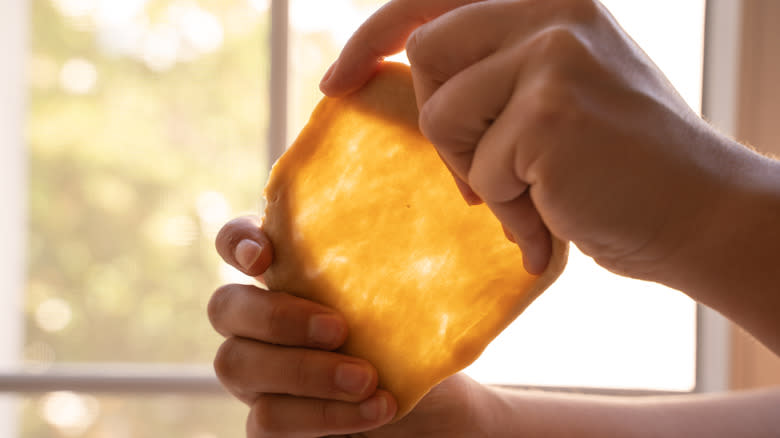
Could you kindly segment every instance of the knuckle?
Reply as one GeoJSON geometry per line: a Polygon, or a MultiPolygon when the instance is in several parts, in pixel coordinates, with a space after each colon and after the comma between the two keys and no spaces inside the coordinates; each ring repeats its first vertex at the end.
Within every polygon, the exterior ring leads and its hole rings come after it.
{"type": "Polygon", "coordinates": [[[417,28],[416,30],[411,33],[407,40],[405,45],[405,49],[407,53],[407,56],[410,62],[416,64],[425,58],[421,56],[421,28],[417,28]]]}
{"type": "Polygon", "coordinates": [[[309,387],[312,381],[310,374],[309,367],[307,366],[311,358],[311,352],[307,350],[301,350],[296,356],[292,367],[291,368],[293,375],[292,379],[299,391],[303,391],[304,389],[309,387]]]}
{"type": "Polygon", "coordinates": [[[577,94],[577,84],[565,75],[555,70],[548,70],[539,74],[532,91],[526,101],[526,112],[530,125],[544,129],[561,128],[574,125],[582,117],[580,104],[577,94]]]}
{"type": "Polygon", "coordinates": [[[329,426],[335,426],[336,424],[332,409],[328,407],[332,405],[321,399],[318,403],[317,409],[318,415],[320,419],[321,424],[329,426]]]}
{"type": "Polygon", "coordinates": [[[423,106],[419,115],[419,128],[425,137],[434,144],[438,144],[445,140],[444,135],[447,131],[447,127],[449,116],[447,106],[439,93],[432,96],[423,106]]]}
{"type": "Polygon", "coordinates": [[[556,61],[560,63],[565,61],[569,61],[573,58],[578,58],[582,53],[585,48],[583,43],[572,29],[567,26],[560,25],[552,27],[542,32],[535,40],[538,55],[549,61],[556,61]]]}
{"type": "Polygon", "coordinates": [[[230,337],[221,344],[215,356],[214,362],[213,364],[216,375],[224,382],[233,380],[239,366],[241,354],[240,351],[240,343],[236,338],[230,337]]]}
{"type": "Polygon", "coordinates": [[[288,328],[290,324],[289,323],[292,317],[290,309],[279,298],[283,296],[281,293],[270,296],[278,299],[269,299],[269,307],[265,324],[266,333],[269,339],[276,340],[284,338],[288,338],[290,334],[288,328]]]}
{"type": "Polygon", "coordinates": [[[272,396],[264,395],[259,395],[255,401],[252,407],[250,418],[255,430],[259,431],[262,437],[271,437],[280,436],[283,431],[281,425],[274,414],[273,409],[273,400],[272,396]]]}
{"type": "Polygon", "coordinates": [[[441,35],[437,35],[432,29],[430,23],[424,23],[415,29],[407,39],[405,46],[407,57],[415,72],[435,81],[440,82],[444,82],[450,75],[446,73],[449,70],[448,63],[441,53],[442,49],[440,39],[441,35]]]}
{"type": "Polygon", "coordinates": [[[246,218],[234,218],[228,222],[220,229],[215,240],[217,249],[221,251],[228,251],[234,247],[238,242],[240,225],[246,218]]]}
{"type": "Polygon", "coordinates": [[[384,54],[382,50],[377,46],[376,29],[374,29],[374,23],[370,20],[368,20],[358,27],[358,28],[348,42],[347,45],[349,49],[361,52],[371,58],[381,58],[384,54]]]}
{"type": "Polygon", "coordinates": [[[545,129],[555,128],[559,128],[571,118],[571,115],[574,111],[571,99],[566,91],[559,86],[552,84],[547,84],[535,92],[533,96],[527,104],[530,125],[545,129]]]}
{"type": "Polygon", "coordinates": [[[207,306],[207,313],[209,320],[214,328],[220,333],[222,333],[220,327],[220,320],[228,303],[230,294],[231,294],[232,285],[223,285],[216,290],[212,295],[207,306]]]}
{"type": "Polygon", "coordinates": [[[432,67],[431,60],[436,57],[431,56],[434,49],[430,46],[437,44],[431,41],[431,25],[427,23],[422,23],[410,34],[406,41],[405,48],[409,62],[417,68],[421,68],[426,71],[432,67]]]}

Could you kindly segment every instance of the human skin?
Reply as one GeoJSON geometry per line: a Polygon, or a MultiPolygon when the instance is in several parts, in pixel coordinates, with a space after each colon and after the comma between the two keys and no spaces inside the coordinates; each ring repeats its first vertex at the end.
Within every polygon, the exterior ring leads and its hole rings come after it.
{"type": "MultiPolygon", "coordinates": [[[[208,305],[210,320],[218,332],[227,337],[215,358],[215,371],[225,387],[248,406],[247,433],[248,438],[275,437],[357,436],[366,438],[417,437],[445,438],[468,437],[666,437],[780,437],[780,420],[776,412],[780,402],[780,388],[727,394],[653,397],[611,397],[512,390],[481,385],[462,374],[456,374],[432,389],[408,415],[396,423],[388,424],[395,415],[396,406],[391,394],[376,388],[376,370],[368,362],[333,352],[347,336],[348,328],[337,311],[281,292],[274,292],[247,285],[226,285],[216,291],[208,305]],[[345,373],[339,370],[340,364],[356,364],[360,367],[345,373]],[[345,380],[351,392],[339,388],[345,380]]],[[[248,275],[260,277],[273,259],[273,249],[255,217],[242,217],[229,222],[219,234],[216,245],[224,260],[248,275]]]]}
{"type": "MultiPolygon", "coordinates": [[[[469,1],[461,0],[393,0],[361,25],[320,85],[326,95],[339,96],[356,89],[371,77],[380,58],[407,47],[421,115],[420,128],[446,162],[468,203],[484,200],[522,249],[528,271],[541,272],[550,256],[550,233],[574,243],[603,266],[619,274],[666,284],[723,313],[776,352],[780,352],[780,273],[776,266],[780,249],[780,164],[726,138],[692,112],[654,65],[596,1],[584,0],[469,1]]],[[[336,312],[282,293],[229,284],[216,292],[208,308],[213,325],[228,338],[215,359],[216,371],[226,387],[252,407],[247,429],[250,436],[316,436],[362,432],[366,436],[517,436],[520,432],[533,436],[778,436],[780,426],[772,408],[778,406],[779,390],[735,395],[633,400],[499,391],[457,375],[437,387],[401,423],[380,427],[392,418],[396,407],[391,395],[376,388],[376,371],[366,362],[333,353],[346,336],[346,325],[336,312]],[[333,335],[327,342],[306,337],[308,324],[320,324],[314,332],[333,335]],[[335,381],[352,382],[355,392],[337,390],[335,381]],[[348,370],[337,366],[345,361],[359,366],[348,370]]],[[[221,257],[250,275],[260,275],[272,260],[272,248],[255,220],[243,218],[227,224],[216,241],[221,257]]]]}
{"type": "Polygon", "coordinates": [[[776,352],[780,352],[780,270],[775,267],[780,244],[780,162],[761,155],[720,134],[691,110],[659,70],[596,0],[468,1],[464,0],[395,0],[387,3],[357,30],[323,80],[320,88],[329,96],[340,96],[358,88],[372,75],[382,57],[407,48],[420,112],[420,127],[452,171],[467,199],[478,197],[485,201],[522,249],[527,270],[541,273],[550,257],[550,233],[574,243],[599,264],[620,275],[666,284],[723,313],[776,352]]]}

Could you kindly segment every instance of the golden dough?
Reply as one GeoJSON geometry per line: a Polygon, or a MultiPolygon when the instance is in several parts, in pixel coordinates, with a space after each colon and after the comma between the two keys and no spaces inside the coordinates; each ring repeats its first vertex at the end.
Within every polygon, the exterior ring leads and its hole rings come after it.
{"type": "Polygon", "coordinates": [[[384,63],[375,77],[359,91],[344,98],[324,98],[293,145],[273,167],[266,191],[267,205],[263,228],[275,247],[275,259],[263,277],[268,287],[324,304],[341,312],[349,323],[349,337],[340,352],[369,360],[378,370],[380,386],[395,395],[399,408],[396,420],[406,415],[433,386],[473,362],[490,342],[524,310],[561,273],[567,257],[567,245],[555,238],[553,257],[545,273],[537,277],[524,271],[520,249],[507,240],[498,221],[484,205],[469,207],[461,197],[450,174],[431,145],[418,131],[417,112],[409,68],[403,64],[384,63]]]}

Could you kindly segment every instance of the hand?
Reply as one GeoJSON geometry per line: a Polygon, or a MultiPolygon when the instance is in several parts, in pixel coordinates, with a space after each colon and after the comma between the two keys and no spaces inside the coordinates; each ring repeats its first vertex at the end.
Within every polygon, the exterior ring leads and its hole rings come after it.
{"type": "MultiPolygon", "coordinates": [[[[209,317],[215,329],[226,338],[215,358],[216,373],[223,384],[232,394],[251,407],[246,429],[249,437],[284,436],[311,437],[329,435],[357,434],[367,438],[377,437],[438,436],[446,437],[473,436],[485,427],[491,391],[462,375],[452,376],[433,389],[411,413],[395,424],[388,424],[396,413],[396,402],[390,393],[377,388],[376,368],[364,360],[334,352],[346,340],[348,328],[342,316],[331,309],[281,292],[271,292],[251,285],[224,285],[213,294],[208,307],[209,317]]],[[[216,248],[224,260],[249,275],[260,276],[272,262],[273,251],[256,218],[244,217],[229,222],[218,234],[216,248]]]]}
{"type": "MultiPolygon", "coordinates": [[[[400,51],[406,43],[420,112],[420,128],[437,149],[461,186],[467,186],[492,209],[523,250],[526,268],[532,272],[542,272],[551,253],[550,232],[574,243],[608,269],[626,275],[658,281],[658,272],[678,267],[682,243],[697,241],[719,203],[741,153],[693,113],[653,63],[620,28],[604,7],[594,0],[529,0],[507,1],[440,0],[392,0],[366,21],[349,41],[320,86],[327,95],[338,96],[360,87],[373,73],[380,57],[400,51]]],[[[464,190],[467,199],[475,196],[464,190]]]]}

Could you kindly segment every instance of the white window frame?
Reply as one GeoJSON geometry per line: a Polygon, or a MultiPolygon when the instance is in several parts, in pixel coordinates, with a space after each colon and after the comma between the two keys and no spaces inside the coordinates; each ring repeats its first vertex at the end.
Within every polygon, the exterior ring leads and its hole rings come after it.
{"type": "MultiPolygon", "coordinates": [[[[63,390],[92,393],[178,393],[225,394],[210,367],[154,364],[130,365],[105,364],[57,365],[42,373],[33,374],[15,370],[13,366],[21,357],[23,330],[23,298],[25,265],[27,209],[26,195],[27,181],[26,145],[24,139],[27,83],[25,73],[28,47],[29,7],[27,0],[6,0],[0,4],[0,52],[5,58],[0,74],[0,199],[4,204],[4,210],[0,217],[0,235],[4,241],[0,248],[0,332],[3,336],[0,346],[0,436],[15,436],[15,412],[6,393],[36,393],[63,390]]],[[[735,128],[742,0],[708,0],[706,6],[703,94],[702,111],[705,117],[727,134],[734,134],[735,128]]],[[[288,66],[288,24],[289,0],[272,0],[271,5],[271,44],[269,147],[269,162],[274,162],[284,151],[287,144],[288,66]]],[[[729,323],[716,312],[699,305],[697,315],[696,393],[728,390],[729,362],[729,323]]]]}
{"type": "MultiPolygon", "coordinates": [[[[702,94],[702,115],[726,135],[734,136],[736,132],[741,41],[741,31],[743,0],[707,0],[706,4],[704,56],[702,94]]],[[[721,314],[698,303],[697,313],[696,392],[713,392],[729,390],[730,362],[731,351],[730,340],[731,325],[721,314]]]]}
{"type": "MultiPolygon", "coordinates": [[[[0,369],[7,368],[17,362],[21,355],[23,334],[23,311],[22,294],[26,269],[25,265],[27,209],[26,196],[27,169],[26,152],[24,145],[24,121],[26,117],[26,82],[25,77],[29,22],[28,4],[25,0],[6,1],[0,4],[0,54],[6,58],[0,71],[0,201],[5,205],[0,215],[0,283],[0,369]]],[[[0,393],[0,436],[16,436],[16,412],[13,396],[0,393]]]]}

